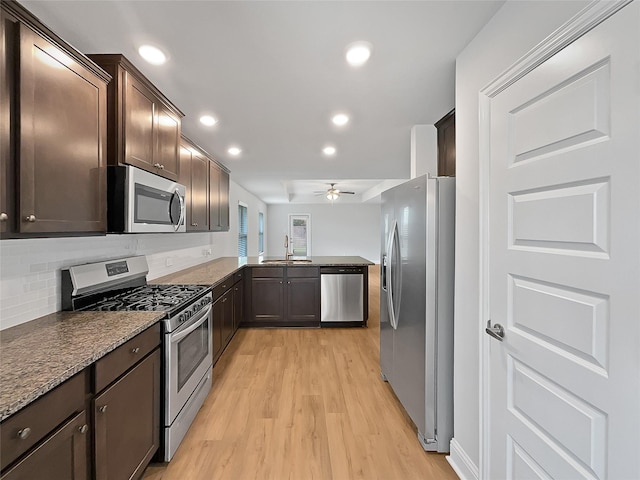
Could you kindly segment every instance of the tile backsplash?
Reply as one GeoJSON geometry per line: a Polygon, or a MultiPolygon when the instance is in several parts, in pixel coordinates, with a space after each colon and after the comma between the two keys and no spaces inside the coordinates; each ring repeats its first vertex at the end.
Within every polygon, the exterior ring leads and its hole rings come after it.
{"type": "Polygon", "coordinates": [[[149,266],[148,279],[154,279],[225,255],[220,251],[216,251],[211,233],[191,233],[187,234],[112,235],[92,237],[4,240],[0,242],[0,330],[61,310],[61,270],[74,265],[136,255],[146,255],[149,266]]]}

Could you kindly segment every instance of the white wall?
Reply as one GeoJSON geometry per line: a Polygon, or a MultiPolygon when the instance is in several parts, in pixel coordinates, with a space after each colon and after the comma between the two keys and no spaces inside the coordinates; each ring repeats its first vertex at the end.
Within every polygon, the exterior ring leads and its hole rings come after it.
{"type": "Polygon", "coordinates": [[[456,71],[456,169],[457,176],[456,213],[456,252],[454,396],[454,433],[450,461],[461,478],[477,478],[481,452],[479,435],[480,409],[479,387],[480,341],[486,320],[479,316],[479,144],[479,91],[486,85],[585,6],[589,2],[575,1],[562,1],[546,2],[509,0],[495,15],[457,58],[456,71]]]}
{"type": "Polygon", "coordinates": [[[223,232],[217,233],[212,237],[213,245],[216,252],[221,252],[216,256],[232,256],[234,257],[238,255],[238,227],[239,223],[238,210],[238,205],[240,201],[247,206],[248,234],[248,239],[247,250],[248,256],[258,256],[258,212],[263,212],[265,225],[265,247],[266,249],[268,235],[266,226],[268,216],[267,209],[267,205],[235,182],[231,181],[229,194],[230,216],[229,220],[230,228],[228,232],[223,232]]]}
{"type": "Polygon", "coordinates": [[[230,185],[230,231],[225,232],[168,234],[111,235],[95,237],[53,238],[0,241],[0,330],[61,310],[61,270],[72,265],[135,255],[146,255],[150,270],[147,278],[152,279],[222,256],[237,256],[238,215],[237,206],[239,200],[248,205],[249,223],[250,227],[248,247],[250,255],[257,255],[257,211],[264,211],[266,220],[266,205],[231,180],[230,185]]]}
{"type": "Polygon", "coordinates": [[[269,205],[267,229],[269,233],[266,254],[270,256],[284,256],[284,237],[288,230],[288,214],[311,214],[311,255],[315,256],[338,255],[354,255],[362,257],[379,264],[380,250],[379,240],[380,236],[380,204],[340,204],[338,199],[334,204],[287,204],[269,205]]]}

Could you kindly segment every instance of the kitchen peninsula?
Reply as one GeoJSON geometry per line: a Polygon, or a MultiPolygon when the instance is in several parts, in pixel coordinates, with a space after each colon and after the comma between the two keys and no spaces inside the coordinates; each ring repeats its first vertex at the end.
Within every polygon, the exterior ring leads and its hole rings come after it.
{"type": "MultiPolygon", "coordinates": [[[[226,344],[238,326],[257,327],[291,327],[366,326],[368,315],[368,289],[363,287],[358,294],[362,296],[362,318],[351,322],[321,322],[322,302],[332,302],[326,298],[329,294],[326,287],[322,298],[322,275],[330,269],[332,273],[359,274],[365,287],[368,283],[368,266],[374,263],[359,256],[314,256],[287,260],[274,257],[224,257],[153,280],[155,284],[198,284],[213,285],[214,303],[219,299],[226,304],[226,314],[221,310],[217,316],[220,320],[222,343],[226,344]],[[233,295],[233,298],[224,299],[224,295],[233,295]]],[[[214,344],[217,337],[214,330],[214,344]]]]}

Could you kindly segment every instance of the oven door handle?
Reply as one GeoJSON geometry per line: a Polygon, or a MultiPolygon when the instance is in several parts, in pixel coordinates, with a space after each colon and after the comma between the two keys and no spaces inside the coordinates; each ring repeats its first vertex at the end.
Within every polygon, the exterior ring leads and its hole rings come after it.
{"type": "Polygon", "coordinates": [[[199,327],[208,320],[208,316],[212,309],[212,305],[209,305],[206,310],[203,311],[201,320],[198,321],[184,330],[178,332],[177,334],[171,335],[171,342],[176,343],[180,341],[191,333],[199,327]]]}

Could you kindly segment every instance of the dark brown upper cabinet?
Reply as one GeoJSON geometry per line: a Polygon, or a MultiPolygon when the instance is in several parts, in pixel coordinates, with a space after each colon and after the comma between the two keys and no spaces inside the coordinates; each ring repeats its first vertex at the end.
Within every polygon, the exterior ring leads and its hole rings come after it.
{"type": "Polygon", "coordinates": [[[107,153],[108,163],[112,165],[125,164],[131,165],[178,182],[179,174],[181,134],[181,120],[184,114],[176,107],[122,54],[90,54],[89,57],[108,72],[114,78],[108,87],[107,102],[108,122],[107,126],[108,144],[107,153]]]}
{"type": "Polygon", "coordinates": [[[106,105],[107,86],[109,75],[50,31],[26,10],[15,2],[3,1],[1,5],[0,39],[0,154],[1,195],[0,200],[0,234],[5,238],[13,237],[97,234],[106,232],[106,105]]]}
{"type": "Polygon", "coordinates": [[[179,182],[187,187],[186,199],[187,209],[187,231],[209,231],[209,159],[200,152],[197,146],[184,136],[182,138],[180,153],[180,171],[179,182]]]}
{"type": "Polygon", "coordinates": [[[216,163],[212,162],[209,166],[209,201],[210,223],[210,230],[215,231],[229,231],[229,172],[216,163]]]}
{"type": "Polygon", "coordinates": [[[455,176],[456,168],[456,154],[455,131],[455,110],[452,110],[435,124],[437,130],[438,152],[438,176],[455,176]]]}

